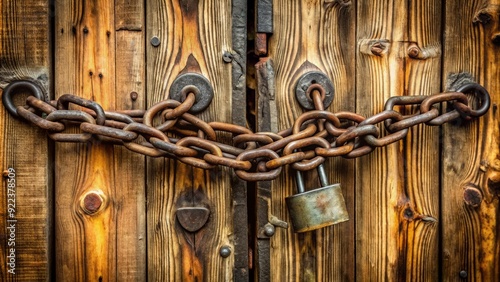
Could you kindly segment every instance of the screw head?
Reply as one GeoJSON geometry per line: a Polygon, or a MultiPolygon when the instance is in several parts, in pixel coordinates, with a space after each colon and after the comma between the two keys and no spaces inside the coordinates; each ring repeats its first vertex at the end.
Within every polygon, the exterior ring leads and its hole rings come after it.
{"type": "Polygon", "coordinates": [[[231,250],[229,246],[222,246],[219,251],[221,257],[226,258],[230,256],[231,252],[231,250]]]}
{"type": "Polygon", "coordinates": [[[153,36],[150,41],[150,42],[153,47],[157,47],[159,46],[161,42],[160,40],[157,36],[153,36]]]}
{"type": "Polygon", "coordinates": [[[459,276],[462,278],[467,278],[468,275],[467,272],[468,271],[462,270],[459,272],[459,276]]]}

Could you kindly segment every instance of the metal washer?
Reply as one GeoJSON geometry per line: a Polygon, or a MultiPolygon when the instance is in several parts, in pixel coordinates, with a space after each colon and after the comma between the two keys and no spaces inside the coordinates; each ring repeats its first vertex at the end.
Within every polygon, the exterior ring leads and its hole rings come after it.
{"type": "Polygon", "coordinates": [[[329,78],[323,73],[318,71],[312,71],[306,73],[300,77],[296,85],[295,90],[295,95],[297,100],[302,107],[308,110],[314,110],[314,104],[312,100],[306,93],[307,89],[313,84],[320,84],[325,90],[325,98],[323,104],[325,109],[332,103],[334,96],[334,88],[333,84],[329,78]]]}
{"type": "Polygon", "coordinates": [[[199,93],[196,97],[195,102],[189,113],[197,113],[201,112],[207,108],[211,102],[214,96],[213,89],[208,79],[201,75],[196,73],[187,73],[178,76],[174,81],[171,86],[169,92],[169,98],[182,102],[185,97],[182,97],[182,89],[187,86],[192,85],[199,89],[199,93]]]}

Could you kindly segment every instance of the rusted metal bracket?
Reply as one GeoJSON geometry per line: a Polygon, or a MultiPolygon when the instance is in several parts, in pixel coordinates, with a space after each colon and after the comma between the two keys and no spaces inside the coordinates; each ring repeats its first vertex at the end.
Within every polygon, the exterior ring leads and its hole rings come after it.
{"type": "MultiPolygon", "coordinates": [[[[288,224],[272,215],[271,210],[271,200],[272,194],[270,181],[260,181],[256,183],[256,204],[255,208],[256,214],[256,223],[255,256],[256,268],[255,272],[258,277],[258,281],[270,281],[270,239],[275,233],[277,227],[288,228],[288,224]]],[[[277,109],[275,101],[275,79],[273,63],[271,59],[267,58],[261,58],[259,62],[255,65],[257,86],[256,89],[256,126],[258,131],[264,131],[273,132],[277,130],[277,109]]]]}
{"type": "Polygon", "coordinates": [[[183,228],[189,232],[195,232],[201,229],[205,225],[208,220],[210,214],[210,210],[205,207],[182,207],[177,209],[176,216],[180,224],[183,228]]]}
{"type": "Polygon", "coordinates": [[[273,34],[273,0],[257,0],[256,3],[256,33],[262,33],[273,34]]]}
{"type": "MultiPolygon", "coordinates": [[[[232,52],[230,61],[232,65],[232,123],[237,125],[246,126],[246,69],[247,47],[247,23],[248,13],[246,0],[232,0],[232,52]]],[[[239,178],[233,172],[231,181],[233,196],[233,206],[234,256],[233,281],[249,281],[249,276],[248,215],[247,200],[248,202],[247,189],[247,183],[239,178]]]]}
{"type": "Polygon", "coordinates": [[[255,54],[258,56],[263,56],[267,54],[268,50],[267,46],[267,42],[269,37],[273,32],[273,0],[256,0],[255,7],[256,7],[255,24],[255,54]]]}

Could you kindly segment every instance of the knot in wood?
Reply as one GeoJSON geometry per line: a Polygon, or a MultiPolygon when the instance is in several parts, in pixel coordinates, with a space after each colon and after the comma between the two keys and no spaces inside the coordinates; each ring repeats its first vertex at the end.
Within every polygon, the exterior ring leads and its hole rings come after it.
{"type": "Polygon", "coordinates": [[[492,16],[489,12],[485,11],[481,11],[474,17],[473,22],[475,23],[479,23],[483,25],[485,25],[489,24],[492,20],[492,16]]]}
{"type": "Polygon", "coordinates": [[[469,206],[473,207],[477,207],[481,204],[483,197],[481,192],[475,185],[471,184],[467,184],[464,190],[463,196],[464,200],[465,203],[469,206]]]}
{"type": "Polygon", "coordinates": [[[404,209],[403,214],[405,219],[410,221],[414,219],[415,214],[412,208],[408,207],[404,209]]]}
{"type": "Polygon", "coordinates": [[[379,56],[383,56],[382,55],[386,49],[386,47],[383,43],[379,42],[377,42],[371,46],[370,51],[371,51],[373,55],[379,56]]]}
{"type": "Polygon", "coordinates": [[[415,59],[418,58],[421,51],[419,47],[415,45],[411,46],[408,50],[408,56],[415,59]]]}
{"type": "Polygon", "coordinates": [[[498,46],[500,45],[500,33],[496,33],[492,35],[491,39],[493,44],[494,44],[498,46]]]}

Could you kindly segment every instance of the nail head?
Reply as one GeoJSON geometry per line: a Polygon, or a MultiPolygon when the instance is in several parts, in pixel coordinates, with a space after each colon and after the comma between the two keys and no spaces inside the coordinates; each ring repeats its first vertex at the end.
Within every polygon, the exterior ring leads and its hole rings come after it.
{"type": "Polygon", "coordinates": [[[150,42],[153,47],[157,47],[159,46],[161,42],[160,40],[157,36],[153,36],[150,41],[150,42]]]}
{"type": "Polygon", "coordinates": [[[222,246],[220,249],[220,256],[224,258],[226,258],[230,256],[231,252],[231,250],[229,246],[222,246]]]}
{"type": "Polygon", "coordinates": [[[269,223],[264,226],[264,234],[268,237],[272,237],[275,233],[275,228],[271,223],[270,225],[269,223]]]}
{"type": "Polygon", "coordinates": [[[133,101],[137,100],[138,96],[138,93],[134,91],[130,93],[130,97],[132,101],[133,101]]]}

